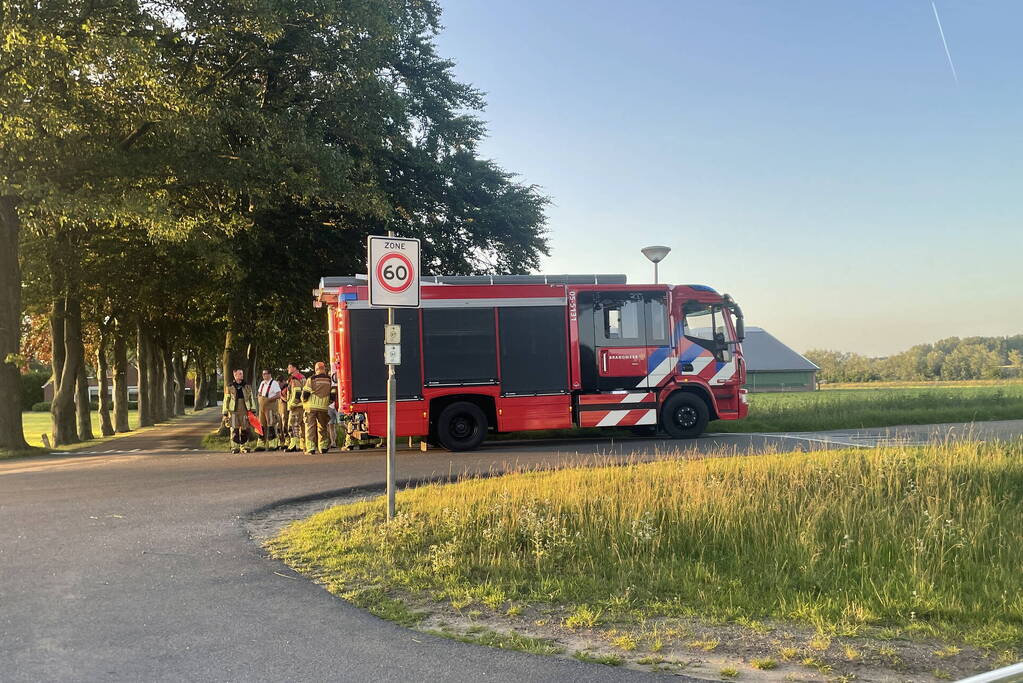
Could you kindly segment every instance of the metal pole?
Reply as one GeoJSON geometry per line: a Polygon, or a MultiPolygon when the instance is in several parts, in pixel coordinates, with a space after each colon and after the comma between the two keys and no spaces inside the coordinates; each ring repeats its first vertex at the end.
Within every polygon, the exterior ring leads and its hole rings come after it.
{"type": "MultiPolygon", "coordinates": [[[[387,480],[387,519],[391,520],[395,514],[395,456],[396,434],[396,376],[394,364],[389,364],[387,376],[387,450],[386,476],[387,480]]],[[[394,308],[388,307],[388,325],[394,325],[394,308]]]]}
{"type": "MultiPolygon", "coordinates": [[[[387,520],[390,521],[395,515],[395,459],[396,425],[396,376],[394,364],[388,364],[387,383],[387,437],[386,470],[387,520]]],[[[388,307],[388,325],[394,325],[394,307],[388,307]]],[[[388,236],[393,237],[395,232],[389,229],[388,236]]]]}
{"type": "Polygon", "coordinates": [[[658,284],[658,264],[655,260],[654,265],[654,284],[658,284]]]}

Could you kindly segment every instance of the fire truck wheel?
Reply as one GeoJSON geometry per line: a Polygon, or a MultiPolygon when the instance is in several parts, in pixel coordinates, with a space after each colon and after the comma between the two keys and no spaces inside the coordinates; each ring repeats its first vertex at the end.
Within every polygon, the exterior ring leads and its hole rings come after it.
{"type": "Polygon", "coordinates": [[[444,408],[438,419],[436,428],[438,440],[442,446],[451,451],[462,451],[476,449],[483,441],[488,430],[487,418],[481,409],[474,403],[462,401],[454,403],[444,408]]]}
{"type": "Polygon", "coordinates": [[[684,392],[678,392],[670,397],[662,409],[661,420],[664,429],[672,438],[694,438],[703,433],[709,421],[709,415],[707,407],[703,400],[693,394],[684,392]]]}

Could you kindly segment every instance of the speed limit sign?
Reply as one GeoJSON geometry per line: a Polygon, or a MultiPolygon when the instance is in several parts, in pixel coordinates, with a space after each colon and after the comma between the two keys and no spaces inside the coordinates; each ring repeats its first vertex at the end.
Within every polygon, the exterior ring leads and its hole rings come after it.
{"type": "Polygon", "coordinates": [[[371,307],[420,307],[420,241],[416,239],[375,236],[369,236],[368,241],[369,302],[371,307]]]}

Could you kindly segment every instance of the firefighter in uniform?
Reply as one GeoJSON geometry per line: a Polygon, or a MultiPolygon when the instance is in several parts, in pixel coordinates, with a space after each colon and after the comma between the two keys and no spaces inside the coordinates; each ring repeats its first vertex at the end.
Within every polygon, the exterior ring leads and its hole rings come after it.
{"type": "Polygon", "coordinates": [[[306,427],[306,452],[310,454],[320,453],[326,453],[330,446],[330,439],[328,429],[329,418],[328,407],[334,393],[330,377],[326,373],[326,364],[318,361],[315,365],[315,373],[306,381],[302,391],[303,406],[305,411],[306,427]]]}
{"type": "Polygon", "coordinates": [[[239,369],[234,371],[234,381],[225,385],[225,390],[222,413],[225,424],[231,429],[232,453],[248,452],[249,428],[248,412],[255,409],[252,387],[244,380],[244,371],[239,369]]]}
{"type": "Polygon", "coordinates": [[[280,401],[281,388],[277,381],[273,379],[269,370],[262,370],[262,380],[259,386],[257,395],[259,419],[263,429],[263,434],[259,440],[260,446],[256,449],[269,450],[277,446],[277,438],[281,428],[280,423],[278,405],[280,401]]]}
{"type": "Polygon", "coordinates": [[[287,424],[290,436],[286,452],[294,452],[305,449],[304,418],[304,410],[302,400],[302,391],[305,378],[292,363],[287,368],[289,377],[286,386],[283,390],[287,393],[286,403],[288,419],[287,424]]]}
{"type": "Polygon", "coordinates": [[[365,447],[372,447],[379,445],[380,441],[375,437],[371,436],[366,430],[366,417],[365,413],[353,413],[347,415],[341,414],[342,424],[345,431],[345,449],[350,450],[361,449],[365,447]]]}
{"type": "Polygon", "coordinates": [[[280,397],[278,402],[278,415],[277,417],[280,428],[278,432],[278,450],[285,450],[288,448],[290,435],[288,398],[289,392],[289,377],[283,374],[278,380],[278,384],[281,389],[280,397]]]}

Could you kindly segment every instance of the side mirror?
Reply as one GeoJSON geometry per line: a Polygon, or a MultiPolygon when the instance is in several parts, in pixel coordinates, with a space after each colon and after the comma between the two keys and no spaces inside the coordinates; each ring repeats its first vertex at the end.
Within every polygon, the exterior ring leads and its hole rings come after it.
{"type": "Polygon", "coordinates": [[[735,323],[736,341],[740,343],[744,340],[745,336],[744,321],[742,310],[739,306],[729,294],[723,294],[725,305],[735,318],[734,323],[735,323]]]}

